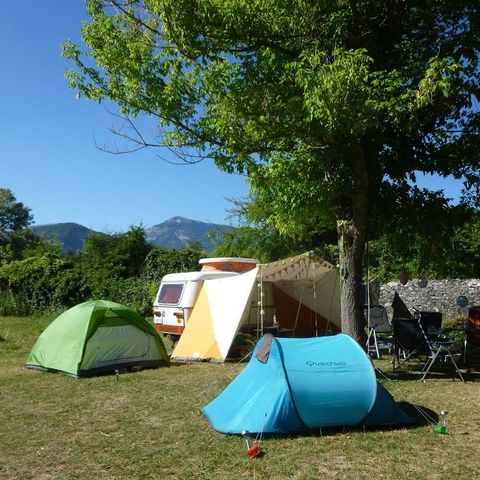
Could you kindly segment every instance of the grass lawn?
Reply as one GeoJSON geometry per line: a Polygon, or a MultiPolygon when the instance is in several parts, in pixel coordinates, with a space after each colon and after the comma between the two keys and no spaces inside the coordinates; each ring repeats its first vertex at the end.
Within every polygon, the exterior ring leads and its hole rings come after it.
{"type": "MultiPolygon", "coordinates": [[[[471,371],[464,385],[451,375],[434,374],[423,384],[413,372],[407,372],[398,379],[382,382],[397,400],[422,405],[434,415],[443,410],[448,411],[449,436],[434,433],[432,426],[423,424],[409,429],[364,430],[360,428],[327,430],[320,434],[266,438],[261,444],[265,455],[257,459],[247,459],[245,443],[240,437],[221,435],[212,429],[199,410],[218,393],[242,369],[241,365],[192,364],[121,374],[118,383],[114,375],[75,380],[63,375],[27,370],[23,366],[34,341],[53,317],[0,318],[0,479],[20,479],[259,479],[469,479],[480,478],[480,460],[477,452],[480,444],[480,375],[471,371]]],[[[383,371],[391,370],[389,360],[378,362],[383,371]]]]}

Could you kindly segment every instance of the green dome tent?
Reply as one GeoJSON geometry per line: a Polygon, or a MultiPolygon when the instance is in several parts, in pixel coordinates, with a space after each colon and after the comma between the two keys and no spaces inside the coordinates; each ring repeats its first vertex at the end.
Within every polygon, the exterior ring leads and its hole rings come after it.
{"type": "Polygon", "coordinates": [[[90,375],[133,366],[155,367],[170,363],[162,341],[151,324],[134,311],[122,305],[107,301],[97,300],[82,303],[64,312],[51,323],[38,338],[27,360],[26,367],[35,369],[59,371],[75,377],[90,375]]]}

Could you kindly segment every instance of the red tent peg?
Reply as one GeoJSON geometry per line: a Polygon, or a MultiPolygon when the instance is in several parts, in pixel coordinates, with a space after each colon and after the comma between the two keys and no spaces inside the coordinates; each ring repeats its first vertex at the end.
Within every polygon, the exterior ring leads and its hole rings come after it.
{"type": "Polygon", "coordinates": [[[251,447],[247,450],[247,456],[251,458],[254,458],[259,456],[260,452],[260,445],[259,443],[255,441],[251,447]]]}

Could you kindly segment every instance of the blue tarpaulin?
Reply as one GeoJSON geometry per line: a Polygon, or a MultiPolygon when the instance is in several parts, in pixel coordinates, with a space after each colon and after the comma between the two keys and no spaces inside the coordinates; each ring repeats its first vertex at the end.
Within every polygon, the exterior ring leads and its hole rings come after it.
{"type": "Polygon", "coordinates": [[[349,336],[340,334],[333,336],[300,339],[278,338],[267,335],[259,340],[245,369],[226,387],[224,391],[202,410],[214,429],[223,433],[238,434],[243,431],[271,433],[305,432],[323,427],[336,426],[401,424],[414,422],[397,405],[388,392],[377,383],[372,363],[360,346],[349,336]]]}

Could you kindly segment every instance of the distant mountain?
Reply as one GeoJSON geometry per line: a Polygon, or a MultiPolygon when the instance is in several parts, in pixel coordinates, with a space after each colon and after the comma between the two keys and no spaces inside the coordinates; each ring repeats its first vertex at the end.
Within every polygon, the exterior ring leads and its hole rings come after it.
{"type": "Polygon", "coordinates": [[[62,245],[62,253],[65,254],[69,252],[75,253],[82,249],[85,240],[90,233],[99,233],[84,226],[74,223],[55,223],[57,224],[36,225],[32,226],[33,232],[38,236],[53,242],[60,242],[62,245]]]}
{"type": "MultiPolygon", "coordinates": [[[[169,249],[180,249],[185,247],[189,243],[198,243],[203,248],[208,251],[212,251],[215,247],[209,239],[207,235],[211,231],[219,232],[235,230],[230,226],[197,221],[182,217],[174,217],[164,222],[145,229],[146,236],[146,240],[153,245],[160,246],[169,249]]],[[[85,240],[90,233],[100,233],[75,223],[56,223],[58,224],[37,225],[31,226],[34,233],[39,236],[53,242],[60,242],[62,245],[62,253],[66,254],[68,252],[76,253],[82,249],[85,240]]]]}
{"type": "Polygon", "coordinates": [[[170,249],[179,249],[183,248],[190,242],[198,243],[206,250],[211,252],[215,247],[206,234],[212,232],[221,232],[234,230],[234,227],[218,224],[197,221],[182,217],[176,216],[160,224],[158,224],[146,229],[146,238],[148,242],[154,245],[170,249]]]}

